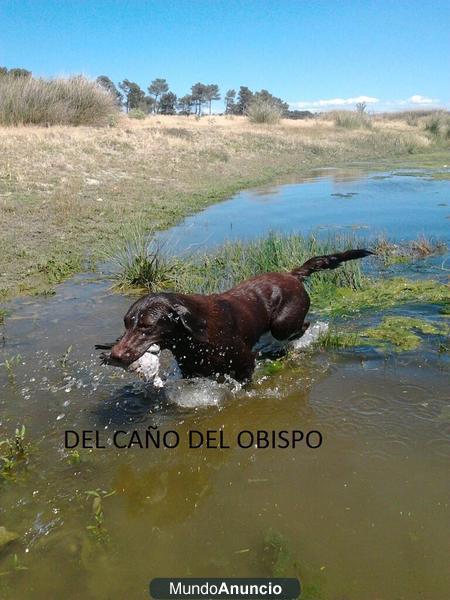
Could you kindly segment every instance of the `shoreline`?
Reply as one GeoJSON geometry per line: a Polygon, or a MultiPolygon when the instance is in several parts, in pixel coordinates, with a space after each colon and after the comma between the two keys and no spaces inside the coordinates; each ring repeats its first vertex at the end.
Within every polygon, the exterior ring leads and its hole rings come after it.
{"type": "MultiPolygon", "coordinates": [[[[313,170],[343,168],[377,171],[386,169],[443,167],[448,161],[448,150],[422,138],[412,154],[406,145],[399,148],[399,141],[416,134],[410,130],[387,129],[380,125],[373,131],[338,130],[320,122],[265,128],[254,128],[243,122],[210,126],[183,119],[175,122],[185,127],[167,127],[173,120],[166,123],[123,124],[117,129],[104,130],[59,128],[23,128],[6,132],[16,143],[17,158],[9,157],[10,178],[0,180],[0,200],[3,204],[2,243],[6,249],[0,269],[0,304],[22,296],[51,295],[55,285],[78,273],[95,272],[99,260],[125,224],[144,220],[157,231],[167,230],[188,216],[229,198],[241,191],[268,185],[299,182],[313,170]],[[23,154],[31,144],[33,152],[57,172],[51,177],[35,164],[29,173],[23,154]],[[128,149],[130,162],[123,162],[123,152],[128,149]],[[132,135],[133,142],[126,143],[123,139],[132,135]],[[80,147],[70,147],[73,140],[78,141],[80,147]]],[[[0,147],[5,145],[5,129],[0,131],[0,147]]]]}

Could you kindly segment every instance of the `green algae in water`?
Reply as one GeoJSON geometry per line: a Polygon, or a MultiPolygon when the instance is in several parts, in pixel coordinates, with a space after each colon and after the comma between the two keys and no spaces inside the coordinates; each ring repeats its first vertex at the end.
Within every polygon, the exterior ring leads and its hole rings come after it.
{"type": "Polygon", "coordinates": [[[448,333],[448,326],[445,324],[432,323],[424,320],[410,317],[398,316],[388,316],[383,318],[382,322],[377,327],[369,328],[360,333],[360,336],[379,343],[392,345],[395,351],[409,351],[418,348],[422,341],[421,337],[416,333],[436,335],[448,333]]]}
{"type": "Polygon", "coordinates": [[[450,301],[450,286],[434,280],[413,280],[405,278],[376,279],[367,279],[365,285],[359,289],[348,287],[335,287],[333,291],[324,298],[313,292],[313,304],[318,310],[336,315],[353,314],[365,309],[385,308],[408,303],[427,303],[443,305],[448,308],[450,301]]]}
{"type": "Polygon", "coordinates": [[[269,360],[260,368],[259,373],[263,376],[268,376],[275,375],[282,371],[284,367],[284,362],[281,358],[276,360],[269,360]]]}
{"type": "Polygon", "coordinates": [[[342,348],[340,349],[350,348],[361,344],[360,336],[356,333],[342,331],[332,328],[320,337],[314,347],[319,347],[325,349],[335,349],[342,348]]]}

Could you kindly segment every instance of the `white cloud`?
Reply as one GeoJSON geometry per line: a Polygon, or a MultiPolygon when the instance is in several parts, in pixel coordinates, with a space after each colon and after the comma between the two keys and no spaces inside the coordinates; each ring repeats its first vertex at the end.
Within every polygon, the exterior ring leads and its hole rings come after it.
{"type": "Polygon", "coordinates": [[[364,102],[369,105],[378,103],[380,100],[377,98],[362,95],[357,97],[349,98],[343,98],[323,99],[311,101],[302,101],[291,103],[291,107],[303,109],[312,108],[335,108],[352,105],[356,105],[358,103],[364,102]]]}
{"type": "Polygon", "coordinates": [[[406,99],[394,100],[384,100],[374,97],[361,95],[361,96],[349,98],[341,98],[323,99],[308,101],[300,101],[290,103],[290,109],[297,109],[310,110],[316,112],[322,110],[329,110],[349,107],[353,107],[358,103],[364,102],[374,110],[378,111],[401,109],[416,108],[420,106],[436,107],[440,105],[440,100],[425,96],[416,94],[406,99]]]}
{"type": "Polygon", "coordinates": [[[438,102],[438,100],[435,100],[429,97],[420,95],[413,95],[406,101],[412,104],[423,105],[434,104],[438,102]]]}

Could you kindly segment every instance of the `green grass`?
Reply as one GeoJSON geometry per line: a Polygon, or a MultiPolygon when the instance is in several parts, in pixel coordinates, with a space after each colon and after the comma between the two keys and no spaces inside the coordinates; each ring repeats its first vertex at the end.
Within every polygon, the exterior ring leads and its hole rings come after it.
{"type": "MultiPolygon", "coordinates": [[[[170,289],[178,292],[207,294],[221,292],[252,276],[271,271],[289,271],[305,262],[310,257],[358,247],[367,247],[367,242],[356,238],[335,236],[320,241],[313,236],[287,235],[273,233],[252,241],[227,243],[211,254],[199,255],[184,259],[170,258],[157,247],[151,235],[141,233],[137,230],[131,237],[125,237],[120,251],[111,259],[117,264],[116,285],[122,289],[135,287],[143,290],[158,291],[170,289]]],[[[363,273],[364,259],[344,263],[336,270],[315,273],[304,282],[310,292],[313,310],[335,315],[351,315],[367,309],[379,309],[407,303],[432,303],[441,305],[444,311],[450,300],[450,286],[433,280],[412,280],[405,278],[383,278],[369,277],[363,273]]],[[[385,240],[385,247],[390,247],[389,242],[385,240]]]]}
{"type": "Polygon", "coordinates": [[[119,290],[125,290],[133,288],[146,291],[161,291],[176,286],[176,279],[181,267],[180,261],[166,256],[163,246],[155,240],[154,232],[146,231],[139,223],[122,228],[115,246],[105,250],[104,258],[112,264],[113,272],[114,287],[119,290]]]}
{"type": "Polygon", "coordinates": [[[38,265],[38,271],[44,275],[49,284],[56,284],[60,283],[75,273],[81,270],[82,262],[81,256],[74,254],[69,254],[66,256],[61,257],[57,256],[53,256],[49,258],[44,262],[38,265]]]}
{"type": "MultiPolygon", "coordinates": [[[[298,266],[313,256],[332,253],[355,247],[359,243],[352,237],[332,237],[320,241],[315,236],[287,235],[272,233],[267,236],[248,242],[239,242],[227,243],[211,254],[194,257],[180,272],[177,283],[180,290],[187,293],[211,293],[223,291],[250,277],[267,272],[276,271],[289,271],[298,266]]],[[[352,261],[342,265],[340,269],[315,274],[307,283],[312,294],[322,294],[327,289],[342,286],[357,289],[363,284],[360,261],[352,261]]]]}

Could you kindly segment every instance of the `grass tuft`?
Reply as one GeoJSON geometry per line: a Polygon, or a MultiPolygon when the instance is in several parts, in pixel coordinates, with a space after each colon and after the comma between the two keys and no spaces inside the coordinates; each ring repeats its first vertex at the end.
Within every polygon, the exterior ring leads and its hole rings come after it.
{"type": "Polygon", "coordinates": [[[394,243],[383,237],[379,238],[375,243],[373,248],[378,257],[383,263],[386,266],[399,263],[405,263],[420,259],[445,253],[447,249],[447,244],[442,241],[421,236],[415,240],[404,243],[394,243]]]}
{"type": "Polygon", "coordinates": [[[443,111],[436,111],[427,116],[424,120],[424,127],[425,131],[433,137],[438,138],[450,138],[450,113],[443,111]]]}
{"type": "Polygon", "coordinates": [[[362,129],[360,128],[371,129],[372,127],[372,123],[369,116],[363,112],[339,111],[333,111],[334,120],[336,127],[344,128],[349,129],[362,129]]]}
{"type": "Polygon", "coordinates": [[[131,109],[128,113],[128,117],[134,119],[142,120],[146,118],[147,114],[146,116],[145,112],[140,109],[134,108],[135,109],[131,109]]]}
{"type": "Polygon", "coordinates": [[[53,79],[37,79],[29,77],[22,77],[16,78],[4,75],[0,80],[0,125],[25,125],[30,124],[39,125],[107,125],[111,114],[117,113],[117,107],[112,96],[96,83],[82,76],[53,79]]]}
{"type": "Polygon", "coordinates": [[[179,262],[167,256],[164,252],[164,246],[157,242],[153,232],[146,231],[139,225],[134,224],[122,230],[119,236],[119,241],[115,248],[105,253],[105,257],[113,266],[114,288],[121,290],[133,288],[153,292],[164,290],[176,284],[176,276],[179,271],[179,262]]]}
{"type": "Polygon", "coordinates": [[[247,115],[250,122],[260,124],[275,124],[280,121],[282,114],[282,110],[277,106],[271,102],[263,99],[255,99],[250,105],[247,110],[247,115]]]}

